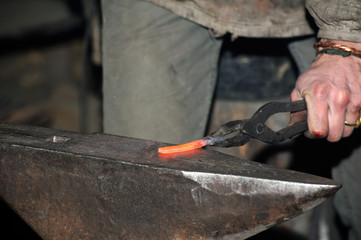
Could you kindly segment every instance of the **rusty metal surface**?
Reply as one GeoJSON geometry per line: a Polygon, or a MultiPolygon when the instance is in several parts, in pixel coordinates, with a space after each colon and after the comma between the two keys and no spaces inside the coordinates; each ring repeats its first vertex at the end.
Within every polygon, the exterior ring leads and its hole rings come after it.
{"type": "Polygon", "coordinates": [[[35,127],[0,124],[0,196],[44,239],[229,239],[233,237],[246,238],[279,223],[296,216],[317,205],[332,195],[340,188],[339,184],[331,180],[311,175],[273,167],[232,157],[221,153],[200,149],[184,154],[172,156],[161,156],[156,152],[159,147],[167,144],[103,134],[82,134],[35,127]]]}

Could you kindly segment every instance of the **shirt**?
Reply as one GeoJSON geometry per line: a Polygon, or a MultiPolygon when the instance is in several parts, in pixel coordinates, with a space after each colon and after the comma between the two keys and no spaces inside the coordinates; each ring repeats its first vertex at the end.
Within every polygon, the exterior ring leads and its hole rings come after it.
{"type": "Polygon", "coordinates": [[[248,37],[289,37],[309,35],[314,33],[312,26],[312,16],[319,28],[318,37],[323,38],[335,39],[361,42],[361,0],[330,0],[326,1],[322,0],[145,0],[167,9],[180,16],[211,29],[217,37],[229,32],[234,38],[239,36],[248,37]]]}

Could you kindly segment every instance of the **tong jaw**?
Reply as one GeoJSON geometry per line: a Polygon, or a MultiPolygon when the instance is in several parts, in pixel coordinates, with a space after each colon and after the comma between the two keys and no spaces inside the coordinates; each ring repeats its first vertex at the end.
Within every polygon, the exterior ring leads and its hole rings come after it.
{"type": "Polygon", "coordinates": [[[242,132],[246,123],[250,120],[248,119],[246,120],[239,120],[231,121],[223,125],[216,131],[207,137],[205,138],[208,139],[223,139],[220,141],[213,141],[208,145],[219,147],[228,147],[241,146],[247,143],[251,140],[251,137],[246,134],[242,132]]]}
{"type": "Polygon", "coordinates": [[[305,121],[299,122],[276,132],[270,128],[265,123],[269,117],[277,113],[284,112],[295,112],[308,109],[305,101],[297,101],[295,102],[271,102],[262,106],[262,107],[258,109],[251,119],[243,120],[237,120],[229,122],[223,125],[215,132],[205,138],[211,140],[210,146],[226,147],[241,146],[249,142],[253,137],[267,143],[278,143],[286,140],[308,129],[307,122],[305,121]]]}

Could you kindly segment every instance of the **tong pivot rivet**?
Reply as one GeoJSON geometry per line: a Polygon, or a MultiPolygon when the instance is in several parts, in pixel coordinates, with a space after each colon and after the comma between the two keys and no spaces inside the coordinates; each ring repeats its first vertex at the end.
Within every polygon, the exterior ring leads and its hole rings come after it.
{"type": "Polygon", "coordinates": [[[264,124],[260,123],[258,123],[256,129],[257,134],[262,134],[264,132],[265,128],[264,124]]]}

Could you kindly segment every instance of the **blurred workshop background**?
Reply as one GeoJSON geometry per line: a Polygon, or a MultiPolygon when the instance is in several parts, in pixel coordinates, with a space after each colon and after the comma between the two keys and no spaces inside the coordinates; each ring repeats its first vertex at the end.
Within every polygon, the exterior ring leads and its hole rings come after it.
{"type": "MultiPolygon", "coordinates": [[[[100,12],[99,1],[65,0],[0,0],[0,122],[7,122],[33,125],[80,132],[101,132],[101,87],[100,48],[100,12]]],[[[0,199],[0,239],[40,239],[4,202],[0,199]]]]}
{"type": "Polygon", "coordinates": [[[100,60],[100,10],[98,1],[46,0],[18,0],[14,1],[2,0],[0,6],[0,77],[1,84],[0,93],[0,120],[17,123],[29,124],[74,131],[91,132],[101,132],[101,120],[100,87],[101,83],[100,60]]]}

